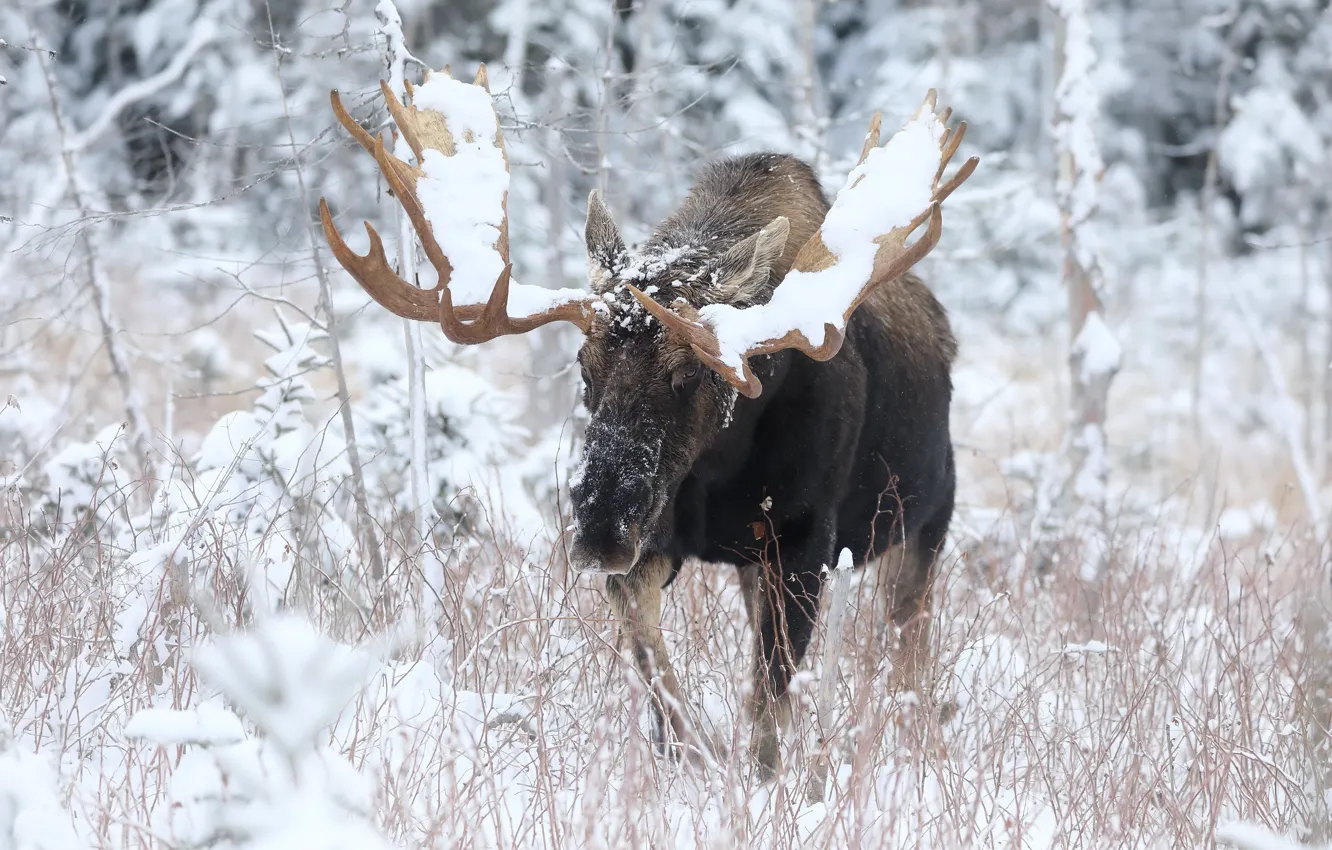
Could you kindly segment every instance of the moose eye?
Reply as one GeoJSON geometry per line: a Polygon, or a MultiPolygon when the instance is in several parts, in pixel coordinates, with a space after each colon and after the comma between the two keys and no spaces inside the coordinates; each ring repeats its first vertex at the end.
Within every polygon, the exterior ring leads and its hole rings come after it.
{"type": "Polygon", "coordinates": [[[678,394],[692,392],[697,386],[703,374],[702,364],[694,363],[674,371],[672,375],[672,389],[678,394]]]}

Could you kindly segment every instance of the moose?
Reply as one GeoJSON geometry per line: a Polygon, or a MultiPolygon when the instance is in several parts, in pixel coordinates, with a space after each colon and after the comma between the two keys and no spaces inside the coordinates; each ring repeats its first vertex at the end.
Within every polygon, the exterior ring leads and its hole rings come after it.
{"type": "MultiPolygon", "coordinates": [[[[754,638],[751,757],[766,777],[780,765],[779,732],[791,722],[790,685],[814,634],[826,570],[848,549],[857,568],[874,561],[891,572],[889,616],[899,632],[894,669],[902,685],[913,688],[929,642],[931,584],[954,507],[955,474],[949,419],[955,341],[944,308],[910,269],[934,247],[941,233],[940,204],[978,165],[973,156],[946,182],[942,176],[966,129],[947,129],[951,109],[936,116],[932,90],[915,118],[933,133],[931,155],[906,174],[926,189],[918,215],[870,235],[872,262],[853,263],[817,177],[809,166],[791,154],[763,153],[724,159],[702,168],[688,196],[637,251],[630,251],[598,191],[589,196],[585,235],[591,292],[514,285],[508,255],[507,156],[483,65],[472,85],[437,72],[409,92],[408,106],[381,82],[386,105],[418,164],[402,161],[355,121],[332,92],[334,115],[378,164],[439,278],[432,289],[406,282],[395,272],[369,223],[370,252],[362,257],[346,246],[321,198],[321,221],[334,256],[374,300],[401,318],[436,322],[455,344],[476,344],[557,321],[572,322],[586,335],[579,353],[587,424],[580,475],[572,487],[574,526],[568,560],[576,570],[604,574],[607,595],[652,698],[657,744],[676,742],[706,751],[666,652],[661,626],[662,594],[688,560],[736,565],[754,638]],[[832,272],[853,285],[822,329],[768,322],[756,339],[722,326],[728,317],[752,318],[800,283],[817,298],[838,288],[817,275],[832,272]]],[[[857,168],[880,148],[876,114],[857,168]]]]}

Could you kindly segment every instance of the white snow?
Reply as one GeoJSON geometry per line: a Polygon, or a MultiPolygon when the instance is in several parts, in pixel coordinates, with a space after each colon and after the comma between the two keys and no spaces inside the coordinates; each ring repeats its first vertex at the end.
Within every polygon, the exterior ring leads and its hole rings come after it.
{"type": "Polygon", "coordinates": [[[1068,655],[1097,654],[1104,654],[1115,650],[1102,641],[1089,641],[1085,643],[1071,643],[1064,646],[1061,654],[1068,655]]]}
{"type": "Polygon", "coordinates": [[[233,712],[214,704],[207,703],[188,710],[175,710],[160,708],[142,709],[124,727],[126,737],[143,739],[161,745],[177,745],[192,744],[215,746],[239,743],[246,738],[240,719],[233,712]]]}
{"type": "Polygon", "coordinates": [[[89,846],[78,839],[69,815],[62,806],[55,773],[45,756],[22,751],[4,712],[0,709],[0,847],[4,850],[73,850],[89,846]]]}
{"type": "Polygon", "coordinates": [[[259,629],[218,638],[196,649],[190,661],[204,680],[225,693],[247,718],[259,726],[286,752],[299,752],[312,743],[316,735],[331,723],[346,704],[364,686],[377,663],[367,653],[329,640],[302,618],[284,614],[269,616],[259,629]]]}
{"type": "Polygon", "coordinates": [[[845,313],[870,277],[879,246],[872,240],[906,225],[930,207],[934,177],[940,163],[940,142],[946,127],[934,113],[924,107],[883,146],[872,150],[864,162],[852,170],[822,225],[822,239],[836,258],[835,264],[819,272],[790,271],[766,304],[740,309],[724,304],[707,305],[700,310],[701,319],[713,329],[719,343],[722,362],[739,371],[744,365],[744,353],[763,341],[780,337],[792,329],[800,330],[815,347],[823,343],[826,325],[843,330],[845,313]]]}
{"type": "Polygon", "coordinates": [[[1226,845],[1244,850],[1311,850],[1310,845],[1285,838],[1258,824],[1245,822],[1220,823],[1216,829],[1216,840],[1219,844],[1226,845]]]}
{"type": "Polygon", "coordinates": [[[1081,330],[1072,345],[1074,353],[1081,355],[1080,367],[1081,381],[1089,383],[1099,377],[1113,375],[1120,367],[1123,350],[1121,344],[1106,324],[1098,310],[1088,314],[1081,330]]]}
{"type": "MultiPolygon", "coordinates": [[[[436,240],[453,268],[449,287],[455,306],[486,304],[505,264],[495,246],[505,217],[505,200],[509,187],[509,174],[503,151],[494,143],[499,124],[490,95],[481,87],[435,73],[414,91],[414,105],[419,109],[435,111],[445,117],[454,140],[456,155],[446,157],[441,151],[425,149],[420,167],[424,173],[417,181],[417,196],[436,240]]],[[[517,283],[511,279],[508,294],[509,315],[516,318],[534,315],[565,303],[585,300],[589,293],[574,288],[553,289],[517,283]]]]}

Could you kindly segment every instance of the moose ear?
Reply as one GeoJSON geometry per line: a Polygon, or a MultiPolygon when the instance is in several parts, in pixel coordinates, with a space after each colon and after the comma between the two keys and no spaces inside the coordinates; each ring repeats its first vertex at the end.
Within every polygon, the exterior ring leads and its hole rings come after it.
{"type": "Polygon", "coordinates": [[[599,191],[594,189],[589,195],[585,234],[590,283],[594,292],[604,294],[610,289],[615,274],[623,267],[627,252],[618,228],[599,191]]]}
{"type": "Polygon", "coordinates": [[[717,303],[737,304],[757,301],[767,291],[772,268],[777,265],[785,250],[789,229],[788,218],[779,216],[758,232],[734,245],[723,254],[715,269],[717,284],[714,297],[717,303]]]}

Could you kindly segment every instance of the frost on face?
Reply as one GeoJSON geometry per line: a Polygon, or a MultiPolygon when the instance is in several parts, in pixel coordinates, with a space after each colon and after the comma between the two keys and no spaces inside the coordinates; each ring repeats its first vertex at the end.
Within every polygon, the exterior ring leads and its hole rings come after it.
{"type": "Polygon", "coordinates": [[[673,246],[653,247],[630,259],[623,269],[616,276],[618,280],[625,282],[633,282],[656,279],[666,273],[669,268],[683,261],[697,258],[700,253],[699,249],[688,245],[683,246],[673,246]]]}
{"type": "Polygon", "coordinates": [[[733,420],[735,407],[739,394],[737,389],[733,386],[728,385],[725,406],[725,411],[721,429],[724,430],[730,426],[733,420]]]}
{"type": "Polygon", "coordinates": [[[647,332],[658,332],[662,330],[660,324],[632,295],[625,283],[621,282],[616,284],[601,296],[601,301],[595,303],[605,305],[608,324],[613,336],[621,339],[647,332]]]}
{"type": "Polygon", "coordinates": [[[631,523],[639,518],[646,505],[636,501],[641,494],[639,484],[654,481],[658,477],[665,435],[659,430],[650,426],[637,429],[621,421],[610,421],[605,418],[594,418],[588,426],[581,463],[575,475],[579,492],[579,501],[575,515],[575,525],[580,529],[584,527],[584,520],[593,515],[613,516],[619,537],[627,535],[631,523]]]}

